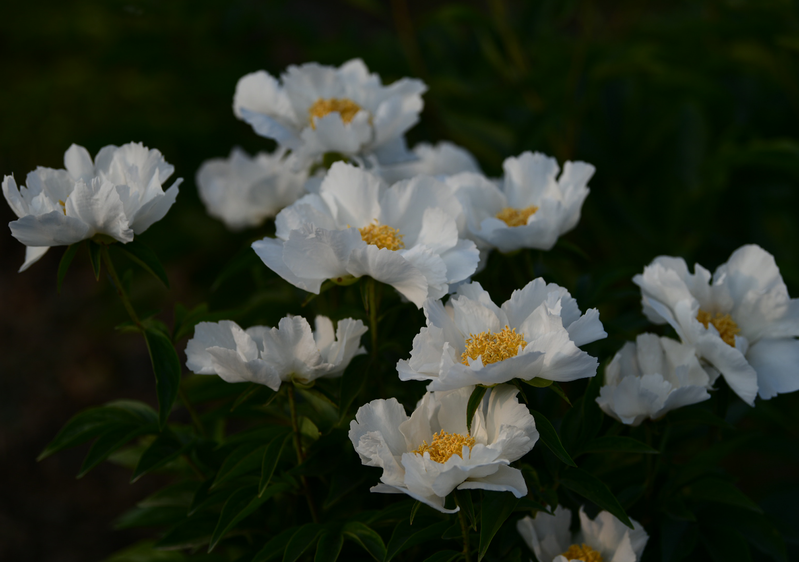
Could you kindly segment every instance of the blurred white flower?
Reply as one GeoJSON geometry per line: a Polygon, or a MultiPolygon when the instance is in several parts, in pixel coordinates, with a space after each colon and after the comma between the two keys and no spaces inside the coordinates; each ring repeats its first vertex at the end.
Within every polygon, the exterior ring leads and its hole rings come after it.
{"type": "Polygon", "coordinates": [[[464,222],[460,204],[445,185],[432,178],[423,176],[388,187],[374,174],[338,161],[332,166],[316,194],[309,194],[279,213],[276,219],[276,239],[266,238],[251,245],[265,264],[291,284],[318,295],[322,283],[329,278],[341,282],[366,275],[391,286],[420,308],[426,298],[440,298],[446,294],[450,284],[466,280],[475,270],[480,255],[473,242],[459,238],[459,228],[464,222]]]}
{"type": "Polygon", "coordinates": [[[280,210],[296,201],[303,194],[307,171],[295,171],[289,166],[284,150],[278,150],[273,154],[259,153],[253,158],[240,149],[234,147],[228,159],[213,159],[205,161],[198,170],[196,178],[200,196],[210,215],[223,221],[233,231],[262,224],[265,219],[275,216],[280,210]]]}
{"type": "Polygon", "coordinates": [[[517,498],[526,495],[527,489],[520,470],[507,466],[531,450],[538,439],[534,418],[516,397],[518,390],[508,384],[492,388],[476,411],[469,434],[466,421],[467,405],[473,386],[449,392],[426,393],[409,418],[396,398],[375,400],[361,407],[350,425],[349,436],[364,465],[382,467],[381,483],[370,490],[381,493],[404,493],[442,512],[451,513],[459,509],[449,510],[444,507],[445,497],[455,489],[480,489],[512,492],[517,498]]]}
{"type": "Polygon", "coordinates": [[[527,516],[517,522],[517,529],[540,562],[637,562],[640,558],[648,540],[648,535],[639,523],[631,519],[635,530],[630,529],[608,511],[601,511],[593,521],[586,515],[581,507],[579,512],[580,524],[580,531],[573,535],[570,533],[571,511],[558,505],[552,516],[545,512],[538,512],[535,517],[527,516]]]}
{"type": "Polygon", "coordinates": [[[19,219],[9,224],[13,236],[28,247],[21,272],[40,258],[50,246],[69,245],[98,235],[105,235],[123,243],[132,241],[135,234],[140,234],[165,215],[175,201],[182,178],[178,178],[166,192],[161,185],[174,173],[174,167],[166,162],[158,150],[145,148],[141,143],[129,143],[120,147],[110,145],[100,149],[93,163],[87,149],[73,144],[64,155],[65,169],[38,168],[27,175],[27,185],[18,188],[13,176],[5,176],[2,185],[4,196],[19,219]]]}
{"type": "Polygon", "coordinates": [[[365,353],[365,349],[360,346],[360,338],[368,330],[361,321],[348,318],[340,320],[334,333],[333,324],[329,318],[317,315],[313,333],[307,320],[298,316],[289,316],[280,320],[277,328],[256,325],[244,331],[233,321],[201,322],[196,326],[193,338],[189,340],[186,350],[188,369],[197,374],[216,374],[226,381],[231,383],[248,381],[265,385],[277,392],[282,381],[296,381],[302,384],[307,384],[321,377],[333,378],[341,375],[354,356],[365,353]]]}
{"type": "Polygon", "coordinates": [[[461,286],[445,306],[438,300],[428,299],[424,305],[427,326],[415,337],[410,359],[398,361],[397,369],[401,380],[429,380],[428,390],[448,390],[476,384],[491,385],[506,382],[516,378],[527,380],[537,377],[554,381],[566,381],[595,376],[598,360],[577,347],[606,337],[598,311],[592,308],[582,315],[576,302],[566,289],[538,278],[513,293],[510,299],[498,307],[477,281],[461,286]]]}
{"type": "Polygon", "coordinates": [[[765,400],[778,394],[799,390],[799,340],[799,300],[790,298],[773,256],[756,245],[746,245],[736,250],[727,262],[718,267],[714,275],[696,263],[694,275],[690,273],[683,258],[660,256],[632,280],[641,287],[644,313],[652,321],[659,324],[670,323],[684,343],[695,346],[698,356],[719,371],[733,390],[747,403],[752,405],[757,394],[765,400]]]}
{"type": "Polygon", "coordinates": [[[237,84],[233,105],[236,116],[250,124],[258,134],[276,140],[280,145],[291,149],[299,160],[317,157],[327,152],[334,152],[353,157],[362,156],[374,156],[382,165],[409,159],[410,155],[405,144],[404,133],[418,122],[423,103],[421,96],[426,90],[425,84],[419,80],[404,78],[384,87],[378,74],[371,74],[361,59],[352,59],[338,68],[312,63],[288,67],[279,82],[263,70],[243,76],[237,84]]]}
{"type": "Polygon", "coordinates": [[[481,173],[479,166],[474,158],[467,150],[452,143],[444,141],[439,143],[434,146],[427,143],[417,144],[413,149],[415,159],[389,166],[379,167],[379,175],[390,184],[422,175],[438,177],[454,175],[463,172],[481,173]]]}
{"type": "Polygon", "coordinates": [[[604,412],[625,424],[636,426],[647,418],[658,419],[673,409],[710,399],[707,388],[719,373],[708,366],[710,374],[701,366],[693,347],[648,333],[637,336],[635,343],[627,342],[615,356],[605,371],[605,381],[596,400],[604,412]]]}
{"type": "Polygon", "coordinates": [[[555,159],[539,153],[526,152],[519,156],[506,159],[503,165],[505,174],[501,189],[493,182],[478,174],[465,173],[449,177],[447,183],[461,202],[467,217],[468,228],[473,237],[484,245],[506,253],[525,248],[548,250],[552,248],[560,236],[575,227],[580,218],[582,205],[589,192],[587,184],[596,169],[591,165],[583,162],[566,162],[563,172],[558,178],[559,167],[555,159]]]}

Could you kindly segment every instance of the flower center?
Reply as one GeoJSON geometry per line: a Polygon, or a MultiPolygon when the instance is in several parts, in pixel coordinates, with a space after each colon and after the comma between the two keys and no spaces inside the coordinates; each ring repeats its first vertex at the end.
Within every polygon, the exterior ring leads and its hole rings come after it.
{"type": "Polygon", "coordinates": [[[699,309],[697,316],[697,320],[707,329],[710,323],[717,329],[722,340],[729,345],[735,347],[735,336],[741,331],[736,322],[732,318],[730,314],[722,314],[717,312],[714,318],[709,312],[699,309]]]}
{"type": "Polygon", "coordinates": [[[473,448],[475,444],[475,438],[455,433],[450,433],[443,430],[434,434],[432,442],[429,445],[425,440],[419,448],[412,452],[423,456],[425,452],[429,453],[431,460],[443,464],[454,455],[462,456],[462,450],[464,446],[473,448]]]}
{"type": "Polygon", "coordinates": [[[359,229],[363,241],[382,249],[388,249],[394,251],[405,248],[405,245],[402,239],[403,235],[399,233],[399,229],[391,227],[387,225],[380,225],[376,219],[372,223],[359,229]]]}
{"type": "Polygon", "coordinates": [[[539,208],[538,206],[532,205],[522,209],[516,209],[511,207],[507,207],[501,210],[495,217],[505,222],[508,226],[512,227],[526,225],[529,217],[535,213],[539,208]]]}
{"type": "Polygon", "coordinates": [[[478,356],[482,356],[483,365],[495,363],[517,355],[519,346],[523,347],[527,345],[522,334],[518,334],[506,325],[502,331],[496,333],[484,332],[469,335],[465,342],[466,350],[461,354],[462,364],[468,365],[468,359],[476,360],[478,356]]]}
{"type": "Polygon", "coordinates": [[[309,118],[311,127],[315,129],[315,122],[314,118],[321,118],[332,112],[337,112],[340,114],[342,121],[346,124],[350,123],[361,108],[358,104],[349,99],[345,98],[340,99],[336,98],[330,98],[328,99],[318,99],[309,109],[309,118]]]}
{"type": "Polygon", "coordinates": [[[561,555],[570,560],[580,560],[584,562],[603,562],[603,559],[600,553],[584,543],[580,545],[573,544],[561,555]]]}

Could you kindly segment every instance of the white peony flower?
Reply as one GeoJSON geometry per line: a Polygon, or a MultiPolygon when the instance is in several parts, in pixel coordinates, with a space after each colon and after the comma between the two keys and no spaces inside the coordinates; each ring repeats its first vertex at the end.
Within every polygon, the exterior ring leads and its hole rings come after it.
{"type": "Polygon", "coordinates": [[[238,81],[234,98],[234,113],[253,127],[258,134],[276,140],[280,145],[291,149],[299,159],[315,158],[327,152],[334,152],[353,157],[374,156],[383,165],[408,159],[410,155],[405,145],[404,133],[418,122],[423,103],[421,96],[426,90],[425,84],[419,80],[404,78],[388,86],[383,86],[379,76],[370,73],[361,59],[354,59],[337,68],[313,63],[289,67],[279,82],[263,70],[246,75],[238,81]]]}
{"type": "Polygon", "coordinates": [[[566,289],[538,278],[527,284],[523,289],[514,291],[510,299],[498,307],[478,282],[462,285],[446,305],[431,299],[424,304],[427,326],[415,337],[410,359],[398,361],[397,369],[401,380],[429,380],[428,390],[447,390],[475,384],[490,385],[506,382],[516,378],[527,380],[537,377],[554,381],[566,381],[595,376],[598,361],[577,347],[606,337],[597,309],[591,309],[582,315],[575,301],[566,289]]]}
{"type": "Polygon", "coordinates": [[[707,388],[719,373],[710,367],[710,376],[700,364],[693,347],[648,333],[637,336],[635,343],[627,342],[615,356],[605,371],[605,381],[596,400],[604,412],[625,424],[636,426],[647,418],[658,419],[673,409],[710,399],[707,388]]]}
{"type": "Polygon", "coordinates": [[[188,342],[186,350],[188,369],[197,374],[216,374],[226,381],[232,383],[248,381],[265,385],[277,392],[282,381],[296,381],[303,385],[322,377],[331,378],[341,375],[354,356],[365,353],[365,349],[360,346],[360,338],[368,330],[361,321],[348,318],[340,320],[334,333],[333,324],[329,318],[317,315],[313,333],[307,320],[298,316],[289,316],[280,320],[277,328],[256,325],[244,331],[233,321],[201,322],[196,326],[194,337],[188,342]]]}
{"type": "Polygon", "coordinates": [[[608,511],[601,511],[593,521],[585,514],[581,506],[579,513],[581,530],[574,535],[570,534],[571,511],[558,505],[553,515],[543,512],[538,512],[535,517],[527,516],[517,522],[517,529],[526,543],[535,554],[539,562],[637,562],[640,558],[648,540],[648,535],[639,523],[631,519],[635,530],[630,529],[608,511]]]}
{"type": "Polygon", "coordinates": [[[276,219],[276,239],[266,238],[251,245],[265,264],[293,285],[318,295],[322,283],[329,278],[340,282],[366,275],[391,286],[420,308],[426,298],[440,298],[446,294],[450,284],[465,280],[475,271],[479,255],[474,243],[459,238],[459,226],[464,224],[461,206],[445,185],[430,177],[420,177],[388,187],[374,174],[338,161],[332,166],[316,194],[309,194],[279,213],[276,219]]]}
{"type": "Polygon", "coordinates": [[[503,165],[505,173],[501,189],[493,182],[478,174],[464,173],[448,178],[447,182],[463,205],[470,233],[485,246],[493,247],[504,253],[512,252],[524,248],[548,250],[553,247],[559,236],[574,228],[579,220],[583,203],[589,192],[587,184],[596,169],[591,165],[583,162],[566,162],[563,172],[558,179],[559,167],[555,159],[539,153],[526,152],[519,156],[506,159],[503,165]]]}
{"type": "Polygon", "coordinates": [[[413,160],[379,168],[379,175],[389,183],[394,183],[421,175],[438,177],[454,175],[462,172],[481,173],[480,168],[475,159],[467,150],[452,143],[444,141],[433,146],[427,143],[419,143],[412,149],[416,158],[413,160]]]}
{"type": "Polygon", "coordinates": [[[13,236],[27,246],[26,259],[20,271],[24,270],[44,255],[50,246],[69,245],[98,235],[105,235],[123,243],[132,241],[135,234],[140,234],[165,215],[175,201],[182,178],[178,178],[165,193],[161,184],[173,174],[175,168],[166,162],[158,150],[145,148],[141,143],[129,143],[120,147],[109,145],[99,151],[94,162],[85,148],[74,144],[64,153],[65,170],[40,167],[27,175],[27,185],[18,188],[13,176],[5,176],[2,186],[4,196],[19,219],[9,224],[13,236]]]}
{"type": "Polygon", "coordinates": [[[719,371],[733,390],[750,406],[758,393],[765,400],[778,394],[799,390],[799,340],[799,299],[791,299],[773,257],[759,246],[747,245],[736,250],[725,264],[719,266],[711,278],[710,272],[697,264],[694,275],[690,273],[683,258],[660,256],[632,280],[641,287],[644,312],[651,321],[661,324],[668,322],[684,342],[695,347],[698,356],[719,371]]]}
{"type": "Polygon", "coordinates": [[[201,198],[211,216],[221,219],[230,229],[237,230],[248,227],[260,226],[266,219],[275,216],[280,210],[296,201],[304,191],[304,185],[308,175],[306,171],[295,172],[288,164],[284,150],[278,150],[273,154],[259,153],[253,158],[240,149],[234,147],[228,159],[213,159],[205,161],[197,172],[196,180],[201,198]]]}
{"type": "Polygon", "coordinates": [[[517,498],[526,495],[527,489],[521,471],[507,466],[531,450],[539,437],[532,415],[516,398],[518,390],[508,384],[492,388],[478,408],[472,421],[471,434],[467,430],[466,409],[473,386],[449,392],[426,393],[411,416],[407,416],[403,407],[395,398],[375,400],[361,407],[350,425],[349,436],[364,465],[384,468],[380,483],[370,490],[381,493],[404,493],[442,512],[453,513],[459,509],[449,510],[444,507],[445,497],[455,489],[480,489],[512,492],[517,498]]]}

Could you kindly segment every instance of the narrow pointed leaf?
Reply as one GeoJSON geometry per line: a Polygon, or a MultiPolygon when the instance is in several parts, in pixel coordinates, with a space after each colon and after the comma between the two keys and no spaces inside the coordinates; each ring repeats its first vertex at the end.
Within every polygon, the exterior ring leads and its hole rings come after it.
{"type": "Polygon", "coordinates": [[[266,544],[255,556],[251,562],[265,562],[282,556],[289,541],[299,528],[295,526],[287,529],[276,535],[271,539],[266,544]]]}
{"type": "Polygon", "coordinates": [[[140,477],[165,465],[176,458],[187,448],[189,444],[181,442],[173,432],[167,431],[158,436],[142,454],[131,478],[131,483],[137,481],[140,477]]]}
{"type": "Polygon", "coordinates": [[[101,246],[97,243],[89,239],[88,245],[90,260],[95,278],[99,281],[101,269],[101,246]]]}
{"type": "Polygon", "coordinates": [[[63,255],[60,261],[57,273],[57,293],[60,293],[63,281],[70,266],[81,244],[77,243],[69,246],[63,255]]]}
{"type": "Polygon", "coordinates": [[[476,411],[483,399],[487,391],[487,387],[479,385],[477,385],[472,392],[467,403],[466,419],[467,425],[467,429],[470,433],[473,418],[476,411]]]}
{"type": "Polygon", "coordinates": [[[422,505],[422,503],[418,501],[416,501],[413,506],[410,513],[409,522],[412,525],[415,517],[418,511],[422,505]]]}
{"type": "Polygon", "coordinates": [[[126,253],[130,258],[163,283],[169,289],[169,284],[167,275],[156,254],[148,247],[137,239],[125,244],[120,244],[116,246],[126,253]]]}
{"type": "Polygon", "coordinates": [[[338,558],[342,548],[344,539],[343,535],[338,531],[325,531],[319,539],[314,559],[314,562],[335,562],[338,558]]]}
{"type": "Polygon", "coordinates": [[[401,552],[419,544],[439,538],[447,529],[451,524],[450,520],[441,521],[432,525],[424,526],[413,526],[407,521],[402,520],[396,525],[388,544],[385,562],[388,562],[401,552]]]}
{"type": "Polygon", "coordinates": [[[704,478],[690,484],[682,489],[684,496],[689,499],[696,501],[703,501],[726,504],[744,508],[759,514],[763,513],[762,509],[732,483],[716,478],[704,478]]]}
{"type": "Polygon", "coordinates": [[[547,388],[562,398],[565,402],[571,406],[572,404],[568,397],[560,386],[557,382],[553,382],[552,384],[547,386],[547,388]]]}
{"type": "Polygon", "coordinates": [[[211,491],[224,482],[248,472],[253,471],[261,467],[263,460],[263,455],[268,445],[264,445],[256,447],[250,444],[247,444],[237,448],[226,458],[218,472],[216,477],[211,487],[211,491]]]}
{"type": "Polygon", "coordinates": [[[534,417],[537,429],[540,435],[542,441],[559,459],[566,464],[573,467],[577,466],[574,462],[571,457],[563,446],[557,433],[552,425],[544,415],[531,409],[531,413],[534,417]]]}
{"type": "Polygon", "coordinates": [[[222,538],[241,521],[248,516],[275,494],[286,491],[290,488],[287,484],[277,484],[267,489],[261,496],[256,496],[257,488],[253,486],[239,489],[231,495],[223,507],[218,521],[211,538],[208,551],[212,551],[222,538]]]}
{"type": "Polygon", "coordinates": [[[290,439],[292,433],[288,433],[277,437],[265,448],[262,459],[262,469],[258,492],[259,498],[268,487],[280,457],[286,442],[290,439]]]}
{"type": "Polygon", "coordinates": [[[457,559],[464,554],[461,552],[450,550],[446,550],[444,551],[440,551],[427,558],[424,559],[424,562],[450,562],[457,559]]]}
{"type": "Polygon", "coordinates": [[[517,498],[511,494],[506,492],[484,492],[483,495],[480,530],[479,537],[478,562],[484,557],[492,540],[505,521],[515,509],[518,502],[517,498]]]}
{"type": "Polygon", "coordinates": [[[559,480],[562,485],[591,501],[601,508],[611,513],[632,530],[633,526],[625,511],[618,500],[604,483],[596,477],[589,473],[578,468],[570,468],[561,475],[559,480]]]}
{"type": "Polygon", "coordinates": [[[283,558],[283,562],[294,562],[307,550],[313,545],[324,527],[316,523],[308,523],[301,527],[291,538],[286,546],[283,558]]]}
{"type": "Polygon", "coordinates": [[[343,531],[344,535],[358,544],[379,562],[384,561],[386,554],[386,547],[380,535],[364,524],[359,522],[349,522],[344,526],[343,531]]]}
{"type": "Polygon", "coordinates": [[[145,433],[145,429],[140,427],[131,428],[129,427],[120,427],[107,432],[101,435],[93,444],[86,456],[77,477],[80,478],[97,465],[108,457],[112,453],[132,440],[132,439],[145,433]]]}
{"type": "Polygon", "coordinates": [[[149,327],[145,332],[145,337],[156,379],[156,388],[159,405],[159,421],[162,428],[165,424],[177,397],[181,378],[181,369],[179,357],[171,341],[162,333],[149,327]]]}

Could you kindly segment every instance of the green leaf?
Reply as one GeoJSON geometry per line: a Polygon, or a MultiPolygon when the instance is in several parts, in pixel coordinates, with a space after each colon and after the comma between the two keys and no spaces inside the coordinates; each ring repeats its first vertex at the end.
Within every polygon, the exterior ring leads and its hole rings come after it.
{"type": "Polygon", "coordinates": [[[520,380],[524,383],[537,388],[545,388],[551,385],[554,381],[549,380],[537,377],[533,377],[535,378],[527,380],[525,379],[515,379],[520,380]]]}
{"type": "Polygon", "coordinates": [[[88,245],[90,260],[95,277],[99,281],[101,270],[101,246],[97,243],[92,240],[88,240],[88,245]]]}
{"type": "Polygon", "coordinates": [[[604,420],[604,416],[596,400],[599,394],[604,381],[604,371],[603,374],[592,377],[589,382],[582,400],[581,408],[582,412],[581,437],[581,441],[587,441],[592,439],[596,436],[600,429],[604,420]]]}
{"type": "Polygon", "coordinates": [[[478,562],[484,557],[492,540],[505,521],[515,509],[518,502],[517,498],[511,494],[506,492],[484,492],[483,496],[479,537],[478,562]]]}
{"type": "Polygon", "coordinates": [[[441,521],[435,524],[421,527],[413,527],[407,520],[402,520],[396,526],[387,547],[387,553],[384,561],[388,562],[401,552],[422,543],[439,538],[443,532],[447,530],[451,524],[450,520],[441,521]]]}
{"type": "Polygon", "coordinates": [[[412,525],[415,517],[421,506],[423,505],[422,502],[416,501],[413,506],[410,513],[409,522],[412,525]]]}
{"type": "Polygon", "coordinates": [[[379,562],[383,561],[386,555],[386,547],[380,535],[363,523],[351,521],[344,525],[343,530],[344,535],[358,544],[379,562]]]}
{"type": "Polygon", "coordinates": [[[704,478],[693,482],[682,488],[682,492],[685,497],[694,501],[705,501],[726,504],[744,508],[760,514],[763,513],[760,507],[756,504],[735,486],[731,483],[717,478],[704,478]]]}
{"type": "Polygon", "coordinates": [[[562,485],[591,501],[601,508],[611,513],[627,526],[632,529],[633,525],[618,500],[604,483],[596,477],[589,473],[578,468],[569,468],[560,476],[559,480],[562,485]]]}
{"type": "Polygon", "coordinates": [[[233,412],[240,406],[251,399],[263,397],[266,401],[266,396],[269,396],[268,400],[270,401],[276,397],[278,393],[272,390],[264,385],[255,383],[249,383],[249,385],[245,391],[239,396],[231,407],[230,411],[233,412]]]}
{"type": "Polygon", "coordinates": [[[481,403],[488,389],[484,386],[480,385],[476,385],[469,398],[467,405],[466,417],[467,431],[470,431],[473,418],[477,409],[481,403]]]}
{"type": "Polygon", "coordinates": [[[80,478],[97,465],[108,457],[112,453],[136,437],[146,433],[146,428],[138,427],[133,428],[127,427],[121,427],[102,434],[92,445],[84,460],[77,477],[80,478]]]}
{"type": "Polygon", "coordinates": [[[264,491],[261,496],[257,496],[257,487],[250,486],[236,490],[224,504],[216,526],[211,537],[208,552],[212,551],[223,537],[242,520],[253,512],[275,494],[291,489],[287,484],[276,484],[264,491]]]}
{"type": "Polygon", "coordinates": [[[60,261],[57,273],[57,293],[60,293],[63,281],[70,266],[80,246],[79,242],[68,246],[60,261]]]}
{"type": "Polygon", "coordinates": [[[150,540],[146,540],[136,544],[121,551],[115,553],[102,562],[184,562],[185,558],[184,554],[179,552],[159,550],[154,547],[154,541],[150,540]]]}
{"type": "Polygon", "coordinates": [[[316,390],[296,387],[297,394],[303,398],[305,403],[300,405],[301,411],[314,421],[315,425],[324,433],[326,433],[335,426],[338,421],[339,417],[338,407],[323,394],[316,390]]]}
{"type": "Polygon", "coordinates": [[[269,540],[266,544],[255,556],[251,562],[264,562],[277,557],[283,554],[289,541],[296,532],[299,527],[293,526],[283,531],[269,540]]]}
{"type": "Polygon", "coordinates": [[[349,408],[363,387],[368,375],[372,370],[373,366],[370,355],[361,355],[354,358],[345,371],[341,379],[339,414],[340,421],[345,419],[349,408]]]}
{"type": "Polygon", "coordinates": [[[659,454],[659,451],[638,440],[629,437],[619,436],[603,436],[592,440],[583,446],[575,453],[575,457],[587,453],[612,452],[616,452],[636,454],[659,454]]]}
{"type": "Polygon", "coordinates": [[[195,516],[190,517],[181,522],[172,529],[160,540],[155,544],[156,548],[173,550],[175,549],[194,548],[202,546],[209,542],[217,522],[217,518],[215,514],[199,514],[195,516]]]}
{"type": "Polygon", "coordinates": [[[156,380],[156,388],[159,405],[159,420],[161,427],[165,425],[174,403],[177,397],[181,378],[181,369],[179,357],[170,339],[159,331],[149,328],[144,333],[156,380]]]}
{"type": "Polygon", "coordinates": [[[456,490],[455,495],[456,503],[467,516],[469,520],[471,528],[476,531],[477,529],[477,523],[474,506],[470,490],[456,490]]]}
{"type": "Polygon", "coordinates": [[[262,466],[264,453],[269,445],[263,445],[255,447],[251,444],[247,444],[236,448],[231,453],[223,462],[210,489],[212,490],[218,487],[222,483],[236,477],[259,468],[262,466]]]}
{"type": "Polygon", "coordinates": [[[699,535],[702,543],[705,547],[710,555],[710,559],[714,562],[728,562],[733,560],[737,562],[751,562],[751,554],[746,540],[738,533],[731,529],[718,529],[703,527],[699,535]]]}
{"type": "Polygon", "coordinates": [[[424,562],[450,562],[462,556],[464,553],[460,552],[449,550],[444,551],[440,551],[425,559],[424,558],[424,562]]]}
{"type": "Polygon", "coordinates": [[[572,404],[568,397],[560,386],[557,382],[551,382],[553,383],[546,387],[562,398],[565,402],[571,406],[572,404]]]}
{"type": "Polygon", "coordinates": [[[269,485],[285,444],[291,436],[291,433],[287,433],[277,437],[265,448],[262,460],[262,468],[261,477],[258,489],[258,493],[259,497],[263,494],[269,485]]]}
{"type": "Polygon", "coordinates": [[[114,529],[124,529],[141,527],[160,526],[169,526],[186,517],[186,511],[185,507],[177,506],[156,506],[152,507],[137,507],[128,511],[118,518],[114,524],[114,529]]]}
{"type": "Polygon", "coordinates": [[[131,478],[131,483],[136,481],[145,474],[162,467],[179,456],[182,452],[188,448],[189,444],[182,442],[172,431],[165,431],[158,436],[142,454],[131,478]]]}
{"type": "Polygon", "coordinates": [[[124,244],[120,244],[116,246],[123,251],[135,262],[163,283],[169,289],[169,284],[167,275],[156,254],[148,247],[137,239],[124,244]]]}
{"type": "Polygon", "coordinates": [[[343,545],[344,538],[340,531],[325,531],[319,539],[314,559],[314,562],[335,562],[338,558],[343,545]]]}
{"type": "Polygon", "coordinates": [[[313,545],[323,529],[322,525],[315,523],[308,523],[299,528],[289,540],[286,546],[283,558],[283,562],[295,562],[307,550],[313,545]]]}
{"type": "Polygon", "coordinates": [[[561,461],[570,466],[575,467],[577,466],[563,446],[557,433],[552,425],[544,415],[531,409],[531,413],[534,417],[537,429],[542,441],[561,461]]]}

